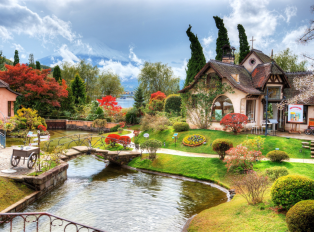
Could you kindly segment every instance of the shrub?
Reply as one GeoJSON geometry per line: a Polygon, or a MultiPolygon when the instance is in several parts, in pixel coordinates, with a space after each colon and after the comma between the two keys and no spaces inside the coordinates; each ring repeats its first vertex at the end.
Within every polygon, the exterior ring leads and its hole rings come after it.
{"type": "Polygon", "coordinates": [[[289,160],[290,158],[288,154],[286,152],[278,150],[273,150],[275,151],[271,151],[267,153],[266,157],[270,159],[273,162],[281,162],[283,160],[289,160]]]}
{"type": "Polygon", "coordinates": [[[156,153],[158,149],[162,147],[162,142],[158,140],[154,139],[149,139],[144,142],[140,144],[140,148],[143,150],[147,150],[149,154],[149,159],[152,160],[156,159],[156,153]]]}
{"type": "Polygon", "coordinates": [[[119,124],[115,126],[111,128],[110,127],[110,132],[117,132],[119,127],[120,127],[120,124],[119,124]]]}
{"type": "Polygon", "coordinates": [[[165,100],[164,110],[168,113],[175,112],[179,113],[181,110],[181,106],[182,102],[181,97],[179,94],[170,94],[165,100]]]}
{"type": "Polygon", "coordinates": [[[277,179],[272,186],[271,191],[271,195],[273,203],[276,205],[282,206],[285,209],[289,209],[298,202],[302,200],[314,199],[314,180],[309,179],[309,178],[297,175],[287,175],[289,176],[284,176],[277,179]]]}
{"type": "Polygon", "coordinates": [[[114,134],[110,134],[106,137],[105,142],[107,144],[112,144],[110,145],[115,146],[116,143],[119,143],[120,135],[114,134]]]}
{"type": "Polygon", "coordinates": [[[219,157],[222,161],[224,158],[227,150],[230,150],[228,149],[233,148],[233,145],[231,141],[227,139],[217,139],[213,141],[212,146],[213,150],[219,154],[219,157]]]}
{"type": "Polygon", "coordinates": [[[147,113],[153,115],[154,115],[158,112],[159,112],[163,111],[164,103],[163,101],[155,99],[154,99],[150,101],[148,105],[147,113]]]}
{"type": "Polygon", "coordinates": [[[248,148],[241,145],[239,145],[235,148],[232,148],[226,152],[229,156],[230,157],[226,157],[225,161],[229,172],[230,169],[240,168],[249,170],[252,169],[254,161],[263,158],[262,153],[261,151],[249,150],[248,148]]]}
{"type": "Polygon", "coordinates": [[[150,101],[155,100],[163,101],[166,97],[166,96],[163,92],[159,91],[156,92],[152,94],[151,93],[150,101]]]}
{"type": "Polygon", "coordinates": [[[159,131],[165,130],[168,129],[169,121],[166,116],[154,116],[147,114],[141,119],[141,130],[144,131],[151,129],[158,132],[159,131]]]}
{"type": "Polygon", "coordinates": [[[244,197],[248,203],[249,204],[255,204],[263,202],[263,198],[266,190],[267,190],[269,183],[269,181],[267,177],[253,173],[249,174],[238,177],[239,176],[235,177],[232,181],[232,184],[236,191],[238,193],[244,197]]]}
{"type": "Polygon", "coordinates": [[[194,135],[187,136],[184,138],[182,143],[186,146],[198,146],[203,144],[206,140],[207,139],[203,136],[198,134],[192,134],[194,135]]]}
{"type": "Polygon", "coordinates": [[[173,127],[176,132],[187,131],[190,129],[189,126],[189,124],[185,122],[177,122],[173,124],[173,127]]]}
{"type": "Polygon", "coordinates": [[[21,121],[18,123],[18,128],[21,129],[26,129],[27,126],[25,122],[21,121]]]}
{"type": "Polygon", "coordinates": [[[122,128],[118,128],[118,133],[121,134],[122,134],[123,130],[122,128]]]}
{"type": "Polygon", "coordinates": [[[119,143],[123,145],[124,149],[126,149],[126,146],[130,144],[131,142],[131,138],[128,136],[120,136],[119,141],[119,143]]]}
{"type": "Polygon", "coordinates": [[[125,122],[120,122],[119,124],[121,128],[124,128],[125,126],[125,122]]]}
{"type": "Polygon", "coordinates": [[[305,200],[297,203],[287,212],[286,216],[286,220],[288,227],[289,231],[293,232],[302,231],[313,231],[314,227],[314,200],[305,200]]]}
{"type": "Polygon", "coordinates": [[[103,107],[99,107],[97,108],[95,113],[97,118],[99,119],[103,119],[105,115],[104,116],[104,112],[102,108],[103,107]]]}
{"type": "Polygon", "coordinates": [[[137,113],[138,114],[137,110],[134,108],[133,108],[127,112],[125,116],[126,123],[129,124],[136,124],[140,123],[138,121],[137,113]]]}
{"type": "Polygon", "coordinates": [[[186,120],[184,118],[180,117],[169,117],[171,118],[168,117],[170,124],[171,125],[172,125],[177,122],[186,122],[186,120]]]}
{"type": "Polygon", "coordinates": [[[266,177],[267,175],[271,181],[275,181],[276,180],[280,177],[289,175],[289,172],[287,168],[285,167],[272,167],[274,168],[269,168],[265,170],[266,177]]]}
{"type": "Polygon", "coordinates": [[[247,124],[248,120],[248,118],[246,115],[238,113],[232,113],[225,115],[220,122],[220,124],[225,126],[224,130],[230,129],[236,134],[240,132],[243,128],[243,124],[247,124]]]}
{"type": "Polygon", "coordinates": [[[46,131],[47,129],[45,126],[41,125],[40,124],[37,128],[41,131],[46,131]]]}

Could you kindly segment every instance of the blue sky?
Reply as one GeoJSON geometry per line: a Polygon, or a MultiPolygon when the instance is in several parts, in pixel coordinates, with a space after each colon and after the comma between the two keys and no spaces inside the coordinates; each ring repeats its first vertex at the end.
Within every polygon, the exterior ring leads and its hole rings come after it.
{"type": "Polygon", "coordinates": [[[35,60],[48,56],[60,57],[50,63],[59,64],[65,61],[76,63],[78,59],[75,54],[82,53],[92,56],[100,56],[112,59],[100,61],[98,65],[103,69],[110,69],[124,78],[136,77],[144,61],[168,63],[173,69],[175,74],[185,80],[185,65],[190,56],[189,40],[185,33],[189,25],[192,24],[192,30],[198,37],[202,45],[207,60],[215,58],[215,44],[218,32],[214,23],[213,16],[217,15],[223,18],[228,31],[231,45],[239,47],[237,24],[240,23],[245,27],[248,38],[255,37],[254,48],[262,50],[265,54],[270,54],[272,48],[276,53],[288,47],[296,54],[301,55],[305,53],[310,55],[314,47],[314,42],[305,46],[296,43],[296,39],[303,33],[306,27],[314,16],[310,11],[310,6],[314,3],[309,0],[221,0],[217,1],[183,0],[178,1],[160,0],[156,1],[148,0],[56,0],[52,1],[32,0],[0,0],[0,49],[7,58],[13,58],[15,49],[19,50],[21,62],[26,63],[30,52],[34,54],[35,60]]]}

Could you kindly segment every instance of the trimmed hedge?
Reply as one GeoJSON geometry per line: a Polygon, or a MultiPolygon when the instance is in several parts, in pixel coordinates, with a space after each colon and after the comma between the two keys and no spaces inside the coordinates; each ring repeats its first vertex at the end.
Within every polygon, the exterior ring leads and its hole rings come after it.
{"type": "Polygon", "coordinates": [[[174,127],[175,132],[188,131],[190,128],[188,123],[184,122],[177,122],[173,124],[173,129],[174,127]]]}
{"type": "Polygon", "coordinates": [[[110,127],[110,132],[117,132],[119,127],[121,127],[121,125],[119,124],[115,126],[111,128],[110,127]]]}
{"type": "Polygon", "coordinates": [[[178,94],[171,94],[165,99],[165,103],[164,108],[165,112],[170,113],[173,111],[173,112],[177,112],[177,113],[181,111],[181,107],[182,101],[181,96],[178,94]]]}
{"type": "Polygon", "coordinates": [[[227,139],[217,139],[213,141],[212,146],[213,150],[217,152],[218,153],[221,160],[223,160],[225,156],[225,152],[230,149],[233,148],[233,144],[232,144],[231,140],[227,139]]]}
{"type": "Polygon", "coordinates": [[[266,176],[268,176],[271,181],[275,181],[276,180],[280,177],[289,175],[289,172],[287,168],[285,167],[271,167],[273,168],[268,168],[265,170],[266,176]]]}
{"type": "Polygon", "coordinates": [[[267,153],[266,157],[270,159],[273,162],[281,162],[283,160],[289,160],[290,158],[288,154],[286,152],[278,150],[273,150],[275,151],[271,151],[267,153]]]}
{"type": "Polygon", "coordinates": [[[275,181],[271,188],[271,194],[272,200],[275,205],[281,206],[285,209],[289,209],[298,202],[303,200],[314,199],[314,180],[309,178],[297,175],[289,175],[281,177],[275,181]]]}
{"type": "Polygon", "coordinates": [[[286,217],[286,221],[290,232],[305,231],[314,231],[314,200],[305,200],[297,203],[287,212],[286,217]]]}

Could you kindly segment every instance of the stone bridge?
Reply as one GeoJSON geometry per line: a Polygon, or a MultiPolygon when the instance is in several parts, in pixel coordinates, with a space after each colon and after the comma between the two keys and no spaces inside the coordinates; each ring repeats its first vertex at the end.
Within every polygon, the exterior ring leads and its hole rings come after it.
{"type": "Polygon", "coordinates": [[[137,157],[139,157],[143,154],[139,151],[133,151],[129,150],[123,151],[114,151],[104,150],[96,148],[92,148],[85,146],[75,146],[68,150],[61,158],[62,160],[67,161],[76,157],[83,154],[92,154],[96,155],[101,156],[105,159],[103,160],[108,160],[111,162],[121,165],[127,164],[133,159],[137,157]]]}

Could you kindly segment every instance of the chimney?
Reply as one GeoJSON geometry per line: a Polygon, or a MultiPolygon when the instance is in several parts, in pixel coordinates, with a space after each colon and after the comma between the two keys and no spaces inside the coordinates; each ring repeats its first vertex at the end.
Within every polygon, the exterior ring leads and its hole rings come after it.
{"type": "Polygon", "coordinates": [[[223,53],[222,58],[222,62],[232,64],[234,64],[235,57],[234,56],[234,52],[235,48],[233,47],[229,47],[231,46],[227,44],[222,47],[223,53]]]}

